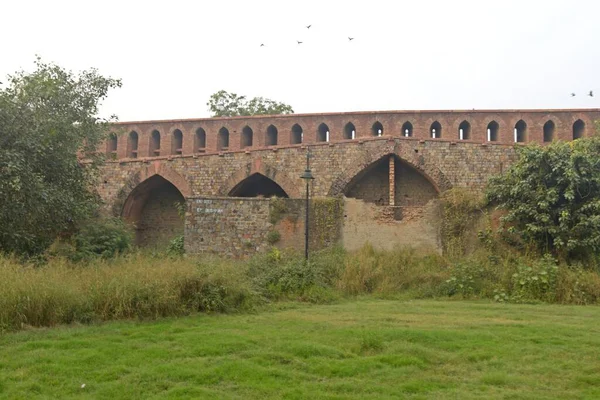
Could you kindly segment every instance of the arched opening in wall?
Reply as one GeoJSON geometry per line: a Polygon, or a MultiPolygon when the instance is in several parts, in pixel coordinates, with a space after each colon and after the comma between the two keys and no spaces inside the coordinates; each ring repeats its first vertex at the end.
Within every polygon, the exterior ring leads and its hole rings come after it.
{"type": "Polygon", "coordinates": [[[242,130],[241,143],[241,148],[245,148],[253,146],[253,131],[249,126],[245,126],[242,130]]]}
{"type": "Polygon", "coordinates": [[[298,124],[294,124],[292,127],[291,132],[291,144],[301,144],[303,141],[303,131],[302,127],[298,124]]]}
{"type": "Polygon", "coordinates": [[[408,121],[406,121],[402,126],[402,135],[405,137],[412,137],[413,135],[413,125],[408,121]]]}
{"type": "Polygon", "coordinates": [[[269,125],[267,129],[266,136],[266,145],[269,146],[273,146],[278,144],[278,132],[277,128],[273,125],[269,125]]]}
{"type": "Polygon", "coordinates": [[[527,141],[527,125],[523,120],[519,120],[515,125],[514,132],[514,141],[518,143],[522,143],[527,141]]]}
{"type": "Polygon", "coordinates": [[[223,127],[218,131],[217,150],[219,151],[223,151],[228,150],[229,146],[229,132],[227,128],[223,127]]]}
{"type": "Polygon", "coordinates": [[[138,136],[137,132],[133,131],[129,133],[127,144],[127,154],[129,158],[137,158],[138,152],[138,136]]]}
{"type": "Polygon", "coordinates": [[[117,158],[117,151],[118,139],[116,134],[114,133],[110,133],[107,140],[107,147],[106,154],[108,159],[112,159],[113,160],[117,158]]]}
{"type": "Polygon", "coordinates": [[[329,128],[325,123],[321,123],[318,127],[317,134],[317,142],[329,142],[330,138],[330,133],[329,128]]]}
{"type": "Polygon", "coordinates": [[[434,122],[433,122],[430,128],[430,130],[431,138],[435,139],[443,137],[442,136],[442,128],[441,124],[437,121],[436,121],[434,122]]]}
{"type": "Polygon", "coordinates": [[[277,183],[265,176],[259,173],[254,173],[240,182],[230,191],[229,196],[234,197],[265,197],[263,198],[277,197],[288,198],[287,194],[277,183]]]}
{"type": "Polygon", "coordinates": [[[176,155],[180,155],[182,154],[183,144],[183,135],[181,130],[177,129],[173,131],[172,137],[171,150],[171,154],[176,155]]]}
{"type": "Polygon", "coordinates": [[[160,248],[165,248],[172,239],[184,234],[184,221],[179,212],[185,205],[185,199],[181,192],[169,181],[159,175],[154,175],[141,183],[132,191],[126,200],[123,208],[122,215],[127,221],[134,224],[136,236],[135,240],[136,244],[143,247],[160,248]]]}
{"type": "Polygon", "coordinates": [[[465,120],[460,123],[458,130],[459,136],[459,140],[470,140],[471,136],[471,126],[469,122],[465,120]]]}
{"type": "Polygon", "coordinates": [[[204,129],[199,127],[196,131],[194,138],[194,153],[204,153],[206,150],[206,133],[204,129]]]}
{"type": "Polygon", "coordinates": [[[153,130],[151,133],[149,155],[152,156],[159,156],[160,154],[161,141],[160,132],[157,130],[153,130]]]}
{"type": "Polygon", "coordinates": [[[488,124],[487,129],[487,141],[491,142],[495,142],[498,141],[499,124],[495,121],[492,121],[488,124]]]}
{"type": "Polygon", "coordinates": [[[356,129],[352,122],[349,122],[345,125],[344,130],[344,139],[351,140],[355,139],[356,137],[356,129]]]}
{"type": "MultiPolygon", "coordinates": [[[[394,205],[402,207],[423,207],[431,200],[438,196],[438,191],[428,178],[422,173],[394,154],[394,180],[394,205]]],[[[346,186],[344,193],[346,197],[358,199],[379,205],[390,206],[390,155],[387,155],[368,166],[356,175],[346,186]]]]}
{"type": "Polygon", "coordinates": [[[384,131],[383,126],[379,121],[377,121],[373,124],[372,129],[372,135],[378,137],[384,136],[383,135],[384,131]]]}
{"type": "Polygon", "coordinates": [[[573,139],[578,139],[584,137],[585,133],[585,123],[580,119],[578,119],[573,125],[573,139]]]}
{"type": "Polygon", "coordinates": [[[555,125],[553,121],[549,120],[544,124],[543,129],[543,141],[546,142],[551,142],[554,140],[555,132],[555,125]]]}

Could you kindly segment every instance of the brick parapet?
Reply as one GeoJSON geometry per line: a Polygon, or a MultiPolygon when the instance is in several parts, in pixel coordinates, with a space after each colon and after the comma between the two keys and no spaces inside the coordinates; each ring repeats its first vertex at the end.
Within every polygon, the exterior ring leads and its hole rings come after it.
{"type": "Polygon", "coordinates": [[[206,133],[206,145],[203,152],[208,154],[222,152],[217,146],[219,129],[226,128],[229,132],[229,145],[226,152],[247,151],[252,152],[271,148],[275,149],[308,145],[328,145],[328,143],[317,142],[317,132],[321,124],[326,124],[329,129],[331,143],[354,142],[376,139],[372,127],[377,122],[382,124],[384,137],[414,140],[509,144],[514,144],[514,128],[519,119],[527,123],[527,142],[543,143],[543,125],[550,120],[555,124],[554,139],[569,140],[573,138],[573,125],[578,119],[585,123],[585,135],[589,135],[593,130],[593,122],[600,119],[600,109],[549,109],[547,110],[468,110],[388,111],[306,114],[295,114],[267,116],[192,119],[124,122],[113,124],[113,131],[118,134],[117,157],[121,160],[128,160],[127,144],[129,133],[135,131],[138,135],[138,158],[150,157],[159,158],[173,155],[171,143],[173,133],[177,128],[183,132],[183,157],[201,153],[194,145],[194,137],[198,129],[202,128],[206,133]],[[161,156],[155,157],[149,153],[151,131],[158,130],[161,136],[161,156]],[[499,124],[498,142],[489,142],[487,136],[487,125],[494,120],[499,124]],[[270,125],[276,126],[278,133],[278,141],[276,146],[266,146],[266,133],[270,125]],[[242,129],[247,126],[253,130],[253,146],[242,148],[242,129]],[[292,127],[296,124],[302,127],[304,139],[302,144],[291,144],[292,127]],[[466,120],[470,125],[470,138],[466,140],[459,140],[459,125],[466,120]],[[430,138],[430,127],[436,120],[442,127],[441,138],[435,139],[430,138]],[[344,127],[350,121],[356,129],[356,139],[344,139],[344,127]],[[402,127],[405,122],[411,122],[413,129],[412,138],[403,138],[402,127]]]}

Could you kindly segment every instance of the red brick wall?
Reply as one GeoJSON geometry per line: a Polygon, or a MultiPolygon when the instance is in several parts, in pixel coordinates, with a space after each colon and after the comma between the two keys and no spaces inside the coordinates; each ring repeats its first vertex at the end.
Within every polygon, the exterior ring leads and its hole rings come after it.
{"type": "MultiPolygon", "coordinates": [[[[317,142],[319,124],[325,123],[329,129],[331,142],[344,141],[344,127],[351,122],[356,128],[356,140],[373,138],[373,125],[378,123],[382,124],[384,137],[403,137],[402,127],[404,123],[409,122],[413,125],[413,138],[425,140],[431,139],[430,128],[435,121],[440,122],[442,129],[442,137],[434,140],[451,141],[459,141],[459,125],[466,120],[471,128],[468,142],[483,143],[487,142],[487,127],[490,122],[495,121],[499,126],[497,143],[514,143],[514,128],[519,119],[527,123],[527,141],[543,143],[543,125],[550,120],[555,124],[554,139],[569,140],[573,139],[573,124],[580,119],[585,123],[585,135],[590,135],[594,129],[593,125],[594,121],[600,119],[600,109],[575,109],[571,110],[482,110],[460,111],[396,111],[285,115],[224,118],[127,122],[115,124],[113,131],[118,134],[117,158],[121,159],[128,158],[127,149],[128,134],[132,131],[137,132],[139,137],[138,158],[155,157],[151,152],[151,135],[154,130],[159,131],[161,138],[161,157],[177,155],[172,144],[175,132],[181,130],[183,137],[182,155],[194,154],[194,135],[200,127],[206,132],[206,153],[217,152],[218,131],[225,127],[229,132],[229,146],[227,151],[248,151],[267,147],[267,131],[271,125],[277,129],[277,147],[290,146],[293,125],[297,124],[302,127],[305,145],[317,142]],[[242,144],[242,130],[247,126],[253,130],[253,141],[252,146],[244,148],[242,144]]],[[[103,145],[100,150],[107,151],[107,146],[103,145]]]]}

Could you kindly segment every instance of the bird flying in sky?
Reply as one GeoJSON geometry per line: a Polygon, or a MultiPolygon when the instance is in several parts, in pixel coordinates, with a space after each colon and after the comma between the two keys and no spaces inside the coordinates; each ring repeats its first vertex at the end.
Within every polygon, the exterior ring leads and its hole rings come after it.
{"type": "Polygon", "coordinates": [[[593,91],[591,90],[590,90],[588,95],[591,97],[594,97],[593,91]]]}
{"type": "Polygon", "coordinates": [[[349,42],[350,41],[354,40],[354,38],[352,37],[348,37],[349,42]]]}
{"type": "Polygon", "coordinates": [[[298,45],[303,43],[304,42],[300,41],[297,40],[298,45]]]}
{"type": "Polygon", "coordinates": [[[313,25],[307,25],[306,28],[309,29],[311,29],[309,28],[313,25]]]}
{"type": "Polygon", "coordinates": [[[569,94],[572,96],[570,97],[574,97],[577,95],[574,93],[569,94]]]}

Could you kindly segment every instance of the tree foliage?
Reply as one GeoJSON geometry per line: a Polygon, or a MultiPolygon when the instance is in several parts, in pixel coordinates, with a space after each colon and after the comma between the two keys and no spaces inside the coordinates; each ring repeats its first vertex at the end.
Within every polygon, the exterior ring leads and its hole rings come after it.
{"type": "Polygon", "coordinates": [[[213,117],[249,116],[256,115],[265,115],[288,114],[294,113],[292,107],[286,104],[261,97],[255,97],[248,100],[245,96],[221,90],[212,94],[207,104],[213,117]]]}
{"type": "Polygon", "coordinates": [[[565,259],[585,258],[592,255],[600,250],[600,156],[600,137],[596,136],[569,142],[558,141],[544,147],[533,145],[518,147],[519,158],[504,175],[493,178],[488,187],[487,196],[490,201],[507,212],[503,219],[507,231],[514,234],[526,244],[533,244],[542,252],[551,252],[565,259]]]}
{"type": "Polygon", "coordinates": [[[32,74],[20,71],[9,77],[4,89],[0,91],[0,251],[29,254],[41,251],[61,233],[71,230],[80,220],[89,216],[97,204],[98,198],[92,189],[97,165],[102,160],[96,150],[105,137],[109,121],[96,118],[100,101],[105,98],[109,89],[120,87],[121,81],[104,77],[93,69],[75,74],[56,65],[46,63],[38,58],[35,63],[36,69],[32,74]],[[83,154],[86,159],[85,166],[82,160],[83,154]]]}

